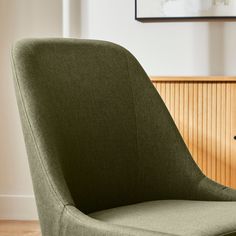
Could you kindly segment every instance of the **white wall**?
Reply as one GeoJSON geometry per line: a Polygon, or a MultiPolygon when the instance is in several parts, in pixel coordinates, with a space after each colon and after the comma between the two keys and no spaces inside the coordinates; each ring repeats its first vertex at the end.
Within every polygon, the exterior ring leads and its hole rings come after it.
{"type": "Polygon", "coordinates": [[[0,0],[0,89],[0,218],[15,219],[33,219],[37,217],[28,165],[18,113],[14,91],[10,66],[10,47],[15,40],[25,37],[37,37],[56,36],[58,37],[62,35],[62,16],[61,1],[57,0],[0,0]]]}
{"type": "Polygon", "coordinates": [[[208,22],[194,22],[162,23],[141,23],[134,20],[134,0],[81,0],[82,9],[81,36],[84,38],[92,38],[108,40],[121,44],[130,50],[139,60],[146,70],[148,74],[155,75],[236,75],[236,22],[208,22]]]}

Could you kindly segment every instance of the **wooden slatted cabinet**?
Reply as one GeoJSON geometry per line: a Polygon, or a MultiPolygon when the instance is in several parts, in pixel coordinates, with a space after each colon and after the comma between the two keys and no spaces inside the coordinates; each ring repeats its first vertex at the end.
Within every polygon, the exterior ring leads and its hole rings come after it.
{"type": "Polygon", "coordinates": [[[205,174],[214,180],[230,187],[236,188],[236,100],[236,77],[151,77],[152,82],[160,94],[170,112],[194,159],[205,174]]]}

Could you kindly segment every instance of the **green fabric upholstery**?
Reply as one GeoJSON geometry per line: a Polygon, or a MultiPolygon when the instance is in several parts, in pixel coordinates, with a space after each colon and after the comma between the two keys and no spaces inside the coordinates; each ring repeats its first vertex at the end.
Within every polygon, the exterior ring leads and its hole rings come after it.
{"type": "Polygon", "coordinates": [[[226,233],[236,234],[236,204],[232,204],[231,202],[201,201],[175,200],[163,200],[159,201],[153,201],[115,208],[97,212],[90,214],[93,218],[113,224],[122,225],[155,231],[163,231],[168,233],[187,236],[191,235],[200,236],[224,235],[226,233]]]}
{"type": "Polygon", "coordinates": [[[218,184],[210,180],[202,173],[193,160],[166,107],[144,71],[136,59],[125,49],[112,43],[92,40],[64,39],[28,39],[17,42],[12,51],[12,60],[18,104],[22,122],[39,215],[43,236],[102,235],[170,235],[164,230],[159,232],[144,228],[112,224],[91,218],[88,214],[98,211],[150,201],[173,199],[178,200],[231,201],[232,209],[235,207],[236,191],[218,184]]]}

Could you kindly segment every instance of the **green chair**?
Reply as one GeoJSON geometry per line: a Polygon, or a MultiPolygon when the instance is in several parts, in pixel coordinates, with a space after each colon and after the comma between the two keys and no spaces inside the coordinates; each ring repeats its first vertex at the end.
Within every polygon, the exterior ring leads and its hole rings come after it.
{"type": "Polygon", "coordinates": [[[206,177],[200,170],[193,160],[166,107],[144,71],[136,59],[125,49],[112,43],[100,41],[71,39],[26,39],[18,42],[12,51],[12,59],[17,97],[29,159],[40,222],[43,236],[110,236],[133,235],[144,236],[158,235],[205,236],[236,235],[236,191],[216,183],[206,177]]]}

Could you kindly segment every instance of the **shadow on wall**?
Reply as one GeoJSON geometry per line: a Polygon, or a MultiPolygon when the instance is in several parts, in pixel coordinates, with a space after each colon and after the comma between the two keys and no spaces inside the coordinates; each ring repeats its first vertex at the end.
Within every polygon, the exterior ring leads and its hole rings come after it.
{"type": "Polygon", "coordinates": [[[81,36],[81,32],[82,22],[81,23],[82,16],[81,18],[82,13],[82,9],[81,0],[70,0],[69,2],[68,0],[69,6],[69,10],[68,17],[69,17],[68,21],[69,25],[68,24],[69,30],[69,36],[72,37],[79,38],[77,37],[81,36]]]}
{"type": "Polygon", "coordinates": [[[209,50],[208,55],[208,61],[209,75],[215,76],[218,75],[225,75],[225,27],[225,23],[223,22],[209,22],[208,25],[208,46],[209,50]]]}

